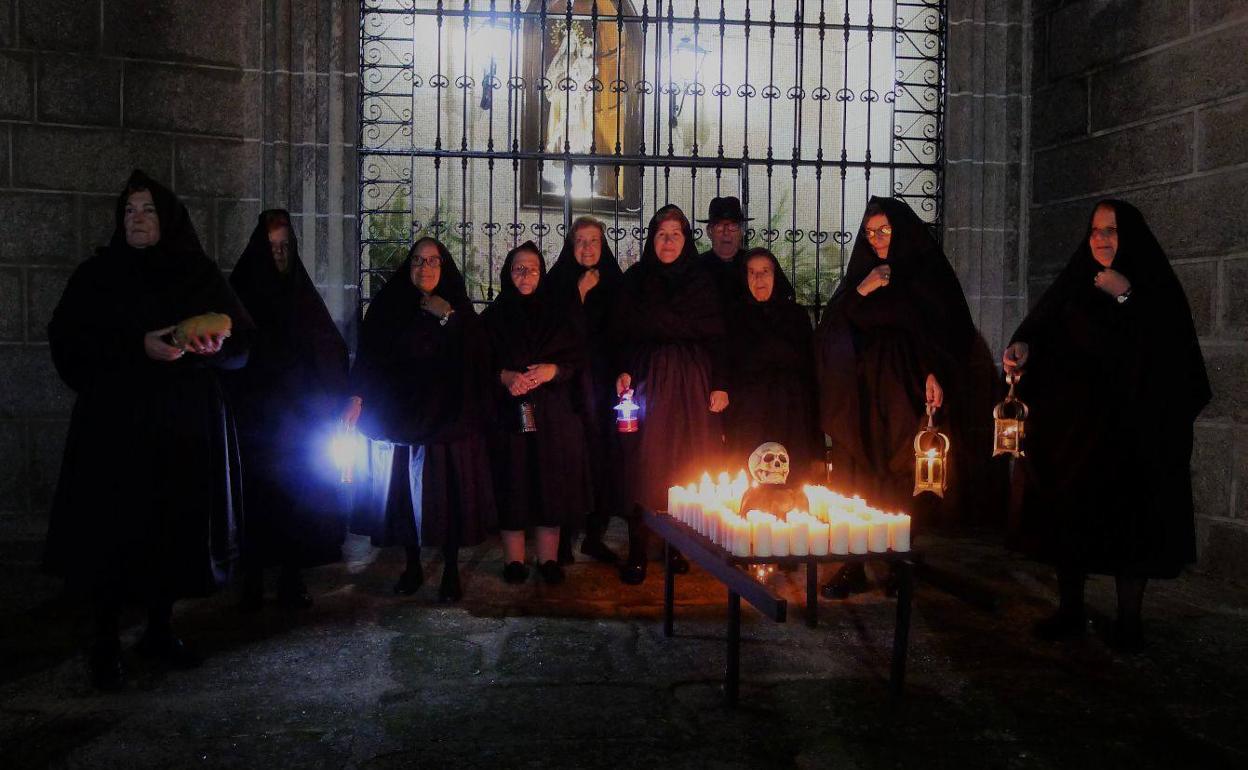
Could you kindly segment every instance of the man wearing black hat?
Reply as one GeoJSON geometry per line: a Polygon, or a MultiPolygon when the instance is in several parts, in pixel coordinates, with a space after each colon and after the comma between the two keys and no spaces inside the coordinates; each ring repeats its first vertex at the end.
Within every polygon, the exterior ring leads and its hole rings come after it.
{"type": "Polygon", "coordinates": [[[743,238],[743,226],[750,219],[745,216],[738,198],[731,196],[712,198],[707,219],[698,221],[708,224],[707,233],[713,247],[700,255],[701,261],[713,275],[722,301],[726,307],[744,290],[740,270],[740,263],[744,259],[743,238]]]}

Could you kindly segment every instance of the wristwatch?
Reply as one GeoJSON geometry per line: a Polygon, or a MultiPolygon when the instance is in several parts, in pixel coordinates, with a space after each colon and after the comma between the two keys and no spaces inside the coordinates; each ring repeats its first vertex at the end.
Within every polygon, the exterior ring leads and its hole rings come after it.
{"type": "Polygon", "coordinates": [[[1115,298],[1118,304],[1125,304],[1130,297],[1131,293],[1131,287],[1115,298]]]}

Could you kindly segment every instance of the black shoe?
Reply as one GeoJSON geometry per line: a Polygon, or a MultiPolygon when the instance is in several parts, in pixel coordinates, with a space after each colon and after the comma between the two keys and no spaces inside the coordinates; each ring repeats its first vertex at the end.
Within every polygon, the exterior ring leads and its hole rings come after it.
{"type": "Polygon", "coordinates": [[[142,657],[162,661],[175,669],[191,669],[199,667],[203,661],[202,657],[188,646],[169,629],[153,631],[149,627],[137,644],[135,650],[142,657]]]}
{"type": "Polygon", "coordinates": [[[647,566],[645,561],[633,561],[629,560],[620,569],[620,578],[622,582],[628,585],[639,585],[645,581],[647,572],[647,566]]]}
{"type": "Polygon", "coordinates": [[[400,576],[394,587],[395,594],[409,596],[417,592],[423,584],[424,579],[422,570],[418,568],[407,568],[400,576]]]}
{"type": "Polygon", "coordinates": [[[120,644],[117,639],[102,641],[97,641],[93,646],[88,655],[88,665],[92,684],[97,689],[107,692],[115,692],[121,690],[124,683],[124,671],[122,665],[120,644]]]}
{"type": "Polygon", "coordinates": [[[557,553],[557,563],[562,566],[570,565],[575,563],[575,556],[573,552],[572,539],[568,534],[561,533],[557,553]]]}
{"type": "Polygon", "coordinates": [[[561,565],[557,561],[549,560],[538,566],[538,571],[544,582],[548,585],[557,585],[565,582],[565,573],[561,565]]]}
{"type": "Polygon", "coordinates": [[[1051,642],[1080,637],[1086,634],[1087,626],[1086,618],[1083,612],[1059,609],[1054,614],[1035,623],[1032,628],[1032,635],[1038,639],[1051,642]]]}
{"type": "Polygon", "coordinates": [[[519,561],[512,561],[505,565],[503,572],[503,577],[506,583],[515,585],[524,583],[529,578],[529,568],[523,563],[519,561]]]}
{"type": "Polygon", "coordinates": [[[690,569],[689,561],[681,554],[677,551],[673,549],[670,554],[668,561],[668,567],[674,574],[678,575],[687,574],[690,569]]]}
{"type": "Polygon", "coordinates": [[[867,584],[864,566],[851,563],[842,567],[833,578],[826,583],[821,589],[821,595],[827,599],[845,599],[854,593],[860,593],[866,590],[867,584]]]}
{"type": "Polygon", "coordinates": [[[581,552],[599,562],[607,564],[618,564],[620,560],[619,556],[613,551],[599,538],[593,538],[586,536],[582,542],[580,548],[581,552]]]}
{"type": "Polygon", "coordinates": [[[438,592],[438,601],[441,603],[454,603],[460,601],[463,595],[459,574],[458,567],[444,567],[441,581],[438,592]]]}
{"type": "Polygon", "coordinates": [[[1114,625],[1110,642],[1111,647],[1117,652],[1125,654],[1136,654],[1142,652],[1145,646],[1141,622],[1137,619],[1126,621],[1118,619],[1114,625]]]}

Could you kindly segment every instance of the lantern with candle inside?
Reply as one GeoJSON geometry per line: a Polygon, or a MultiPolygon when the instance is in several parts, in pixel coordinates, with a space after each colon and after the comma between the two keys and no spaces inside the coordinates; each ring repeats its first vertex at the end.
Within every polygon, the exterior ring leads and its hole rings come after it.
{"type": "Polygon", "coordinates": [[[1023,441],[1025,434],[1025,421],[1029,411],[1028,406],[1015,396],[1015,388],[1020,376],[1018,371],[1007,374],[1006,379],[1009,384],[1009,390],[1004,400],[993,409],[994,424],[994,445],[993,456],[1008,454],[1018,457],[1025,456],[1023,441]]]}
{"type": "Polygon", "coordinates": [[[629,389],[622,393],[619,401],[615,407],[617,431],[621,433],[630,433],[638,431],[639,423],[639,412],[640,408],[633,400],[633,390],[629,389]]]}
{"type": "Polygon", "coordinates": [[[353,483],[354,470],[365,450],[363,436],[356,430],[355,426],[341,423],[330,442],[330,454],[340,473],[340,483],[349,484],[353,483]]]}
{"type": "Polygon", "coordinates": [[[942,498],[947,488],[947,466],[950,443],[948,436],[936,430],[934,420],[935,406],[927,404],[927,423],[916,436],[913,443],[915,454],[915,470],[913,496],[925,492],[932,492],[942,498]]]}

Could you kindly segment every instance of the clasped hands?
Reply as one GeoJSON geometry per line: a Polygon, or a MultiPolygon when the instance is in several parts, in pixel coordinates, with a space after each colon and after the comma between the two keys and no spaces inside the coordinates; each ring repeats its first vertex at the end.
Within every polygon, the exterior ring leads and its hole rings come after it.
{"type": "Polygon", "coordinates": [[[512,396],[522,396],[555,378],[558,372],[557,365],[544,363],[529,365],[524,372],[503,369],[499,376],[500,381],[512,396]]]}
{"type": "MultiPolygon", "coordinates": [[[[711,413],[718,413],[722,412],[729,406],[729,398],[727,392],[720,390],[712,390],[709,395],[709,399],[708,408],[711,413]]],[[[617,378],[616,386],[617,396],[622,396],[625,391],[632,391],[631,375],[627,373],[622,373],[617,378]]]]}

